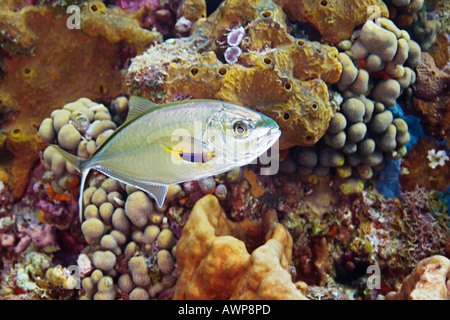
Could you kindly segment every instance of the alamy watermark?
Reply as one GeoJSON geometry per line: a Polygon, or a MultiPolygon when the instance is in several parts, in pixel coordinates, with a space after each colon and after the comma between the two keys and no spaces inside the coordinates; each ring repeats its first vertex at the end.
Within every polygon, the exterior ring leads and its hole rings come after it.
{"type": "Polygon", "coordinates": [[[81,289],[81,278],[80,267],[77,265],[71,265],[66,268],[64,268],[64,273],[67,278],[65,282],[65,286],[69,289],[81,289]]]}
{"type": "Polygon", "coordinates": [[[66,13],[70,14],[70,15],[66,21],[66,25],[68,29],[72,30],[73,29],[81,29],[81,10],[79,6],[75,5],[71,5],[67,7],[66,13]]]}
{"type": "Polygon", "coordinates": [[[374,22],[378,27],[381,27],[380,19],[381,17],[381,9],[379,6],[375,5],[371,5],[367,7],[367,13],[371,15],[367,18],[368,22],[369,20],[374,22]]]}
{"type": "Polygon", "coordinates": [[[370,265],[367,269],[366,274],[368,274],[366,285],[367,285],[367,288],[371,290],[376,289],[378,290],[381,289],[381,272],[379,266],[375,265],[370,265]]]}

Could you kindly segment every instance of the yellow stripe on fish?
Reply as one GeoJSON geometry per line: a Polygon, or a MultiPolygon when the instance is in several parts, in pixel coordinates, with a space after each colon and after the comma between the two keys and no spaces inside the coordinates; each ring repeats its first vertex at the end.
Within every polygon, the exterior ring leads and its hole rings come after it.
{"type": "Polygon", "coordinates": [[[175,155],[179,160],[183,160],[195,163],[201,164],[211,160],[211,159],[215,157],[215,152],[211,151],[204,151],[204,149],[201,153],[199,152],[187,152],[183,150],[179,151],[175,151],[172,149],[168,147],[161,145],[160,145],[163,149],[175,155]]]}

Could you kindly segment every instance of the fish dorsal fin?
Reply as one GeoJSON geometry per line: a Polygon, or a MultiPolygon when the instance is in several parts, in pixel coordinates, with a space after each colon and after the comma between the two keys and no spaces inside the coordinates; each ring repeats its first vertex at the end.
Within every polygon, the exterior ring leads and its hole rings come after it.
{"type": "Polygon", "coordinates": [[[157,104],[151,101],[141,97],[135,96],[131,96],[129,100],[129,109],[127,117],[124,123],[125,124],[130,122],[141,116],[145,113],[154,108],[158,106],[157,104]]]}

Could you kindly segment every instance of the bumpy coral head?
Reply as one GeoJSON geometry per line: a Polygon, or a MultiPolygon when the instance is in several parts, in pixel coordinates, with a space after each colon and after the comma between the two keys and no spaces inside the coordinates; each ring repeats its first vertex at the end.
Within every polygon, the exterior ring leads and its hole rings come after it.
{"type": "Polygon", "coordinates": [[[274,120],[256,111],[226,102],[222,104],[225,107],[211,118],[205,131],[203,141],[207,141],[214,151],[214,156],[217,161],[222,161],[224,167],[232,168],[245,165],[250,163],[269,149],[277,142],[281,134],[279,127],[274,120]]]}

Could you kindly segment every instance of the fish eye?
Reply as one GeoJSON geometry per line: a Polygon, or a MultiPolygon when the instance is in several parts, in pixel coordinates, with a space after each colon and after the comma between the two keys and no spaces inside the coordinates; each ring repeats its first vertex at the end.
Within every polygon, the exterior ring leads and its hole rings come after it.
{"type": "Polygon", "coordinates": [[[234,123],[233,128],[235,135],[241,138],[246,137],[248,133],[248,128],[247,124],[241,121],[238,121],[234,123]]]}

